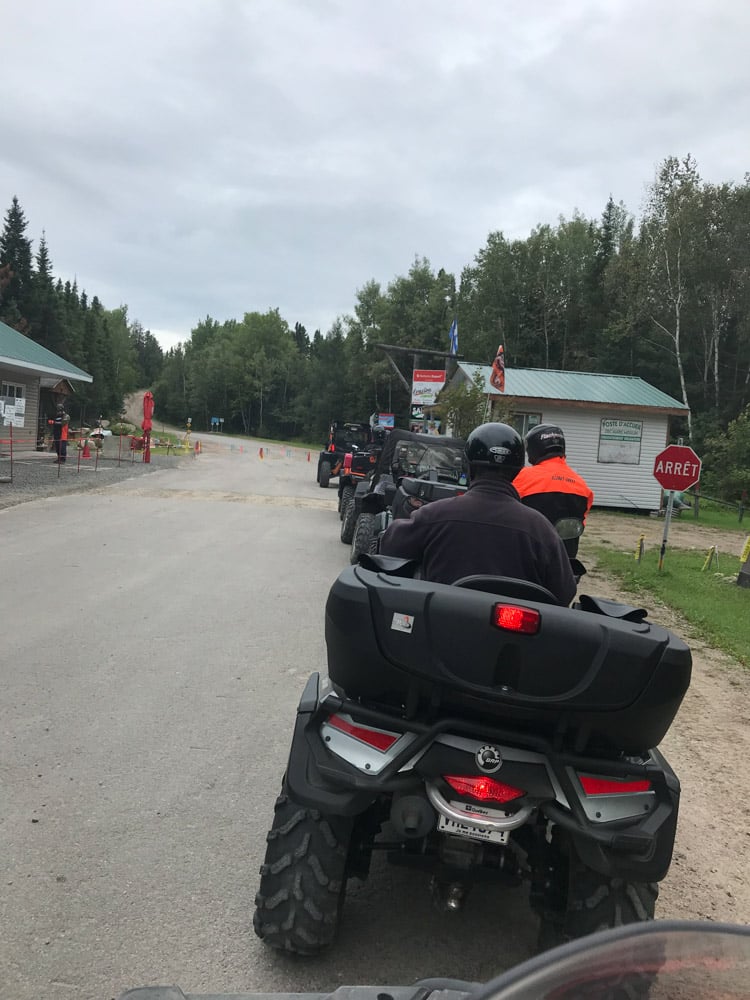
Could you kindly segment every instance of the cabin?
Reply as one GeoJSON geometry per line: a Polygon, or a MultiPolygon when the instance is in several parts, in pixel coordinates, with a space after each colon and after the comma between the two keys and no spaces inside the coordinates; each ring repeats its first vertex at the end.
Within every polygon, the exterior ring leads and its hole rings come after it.
{"type": "Polygon", "coordinates": [[[93,382],[93,376],[0,321],[0,454],[9,454],[11,434],[14,451],[29,451],[41,446],[47,417],[54,417],[56,402],[65,403],[73,391],[72,382],[93,382]]]}
{"type": "Polygon", "coordinates": [[[661,487],[653,476],[654,458],[670,441],[670,422],[674,418],[687,416],[688,407],[639,377],[525,368],[505,368],[505,393],[498,392],[490,382],[491,366],[459,363],[447,385],[471,384],[480,378],[487,401],[485,419],[507,419],[523,435],[539,422],[560,425],[565,433],[568,463],[587,481],[594,493],[596,507],[653,511],[661,507],[661,487]]]}

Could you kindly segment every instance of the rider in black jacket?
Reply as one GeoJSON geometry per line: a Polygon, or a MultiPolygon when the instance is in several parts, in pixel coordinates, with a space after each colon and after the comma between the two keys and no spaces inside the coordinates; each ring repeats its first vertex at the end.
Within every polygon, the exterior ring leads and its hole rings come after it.
{"type": "Polygon", "coordinates": [[[421,564],[423,579],[450,584],[463,577],[476,574],[505,576],[529,581],[547,588],[566,606],[575,595],[576,585],[564,545],[547,519],[538,512],[522,506],[512,481],[525,462],[524,446],[520,437],[510,426],[500,423],[486,423],[475,429],[466,441],[466,455],[470,467],[471,483],[465,495],[431,503],[416,510],[410,518],[394,520],[380,542],[380,553],[418,560],[421,564]]]}

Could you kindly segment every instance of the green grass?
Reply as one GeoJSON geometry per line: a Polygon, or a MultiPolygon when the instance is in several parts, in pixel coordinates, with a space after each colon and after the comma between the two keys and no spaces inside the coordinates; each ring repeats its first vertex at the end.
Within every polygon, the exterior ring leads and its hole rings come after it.
{"type": "MultiPolygon", "coordinates": [[[[696,520],[693,507],[683,511],[678,515],[673,514],[673,523],[696,524],[706,527],[712,527],[745,535],[750,534],[750,507],[746,511],[740,523],[738,511],[709,501],[701,500],[699,507],[699,515],[696,520]]],[[[601,508],[602,512],[638,523],[643,521],[645,515],[623,511],[612,511],[601,508]]],[[[662,524],[664,519],[659,519],[662,524]]]]}
{"type": "MultiPolygon", "coordinates": [[[[750,533],[750,510],[744,513],[742,522],[739,521],[738,509],[725,506],[702,498],[699,504],[699,515],[697,520],[694,515],[694,509],[683,511],[679,517],[679,521],[691,521],[700,525],[719,528],[723,530],[733,530],[739,532],[750,533]]],[[[694,498],[689,501],[694,504],[694,498]]]]}
{"type": "Polygon", "coordinates": [[[639,564],[632,554],[619,552],[603,546],[590,546],[599,567],[617,577],[628,591],[641,597],[650,594],[677,611],[688,621],[698,635],[710,644],[727,652],[746,666],[750,666],[750,588],[739,587],[736,583],[740,565],[737,555],[718,552],[718,569],[715,565],[703,570],[708,552],[667,549],[662,570],[658,569],[659,554],[657,548],[646,552],[639,564]]]}

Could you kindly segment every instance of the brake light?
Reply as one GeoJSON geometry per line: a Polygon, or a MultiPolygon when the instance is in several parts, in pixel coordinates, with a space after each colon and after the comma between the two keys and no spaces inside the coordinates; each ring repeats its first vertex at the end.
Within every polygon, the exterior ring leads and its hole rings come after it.
{"type": "Polygon", "coordinates": [[[352,453],[347,453],[344,458],[343,467],[346,473],[351,470],[352,460],[352,453]]]}
{"type": "Polygon", "coordinates": [[[498,628],[519,633],[533,635],[539,631],[541,620],[541,614],[536,610],[512,605],[496,604],[493,609],[492,624],[498,628]]]}
{"type": "Polygon", "coordinates": [[[589,775],[578,774],[578,777],[584,792],[588,796],[623,794],[630,794],[650,791],[652,787],[651,781],[645,779],[628,781],[616,778],[605,778],[589,775]]]}
{"type": "Polygon", "coordinates": [[[384,731],[358,725],[338,715],[331,715],[327,721],[329,725],[365,743],[369,746],[381,752],[386,752],[399,738],[401,734],[384,731]]]}
{"type": "Polygon", "coordinates": [[[443,778],[449,786],[460,795],[471,797],[483,802],[491,801],[504,803],[525,795],[524,791],[486,776],[447,776],[443,778]]]}

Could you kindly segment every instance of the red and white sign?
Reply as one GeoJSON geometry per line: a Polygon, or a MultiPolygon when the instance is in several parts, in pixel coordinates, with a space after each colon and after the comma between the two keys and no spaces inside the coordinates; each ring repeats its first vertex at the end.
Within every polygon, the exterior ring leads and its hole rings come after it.
{"type": "Polygon", "coordinates": [[[701,468],[701,460],[690,446],[669,445],[655,457],[653,474],[664,490],[671,491],[684,491],[699,481],[701,468]]]}
{"type": "Polygon", "coordinates": [[[446,380],[446,372],[442,370],[421,370],[413,369],[412,396],[411,401],[412,405],[433,405],[446,380]]]}

